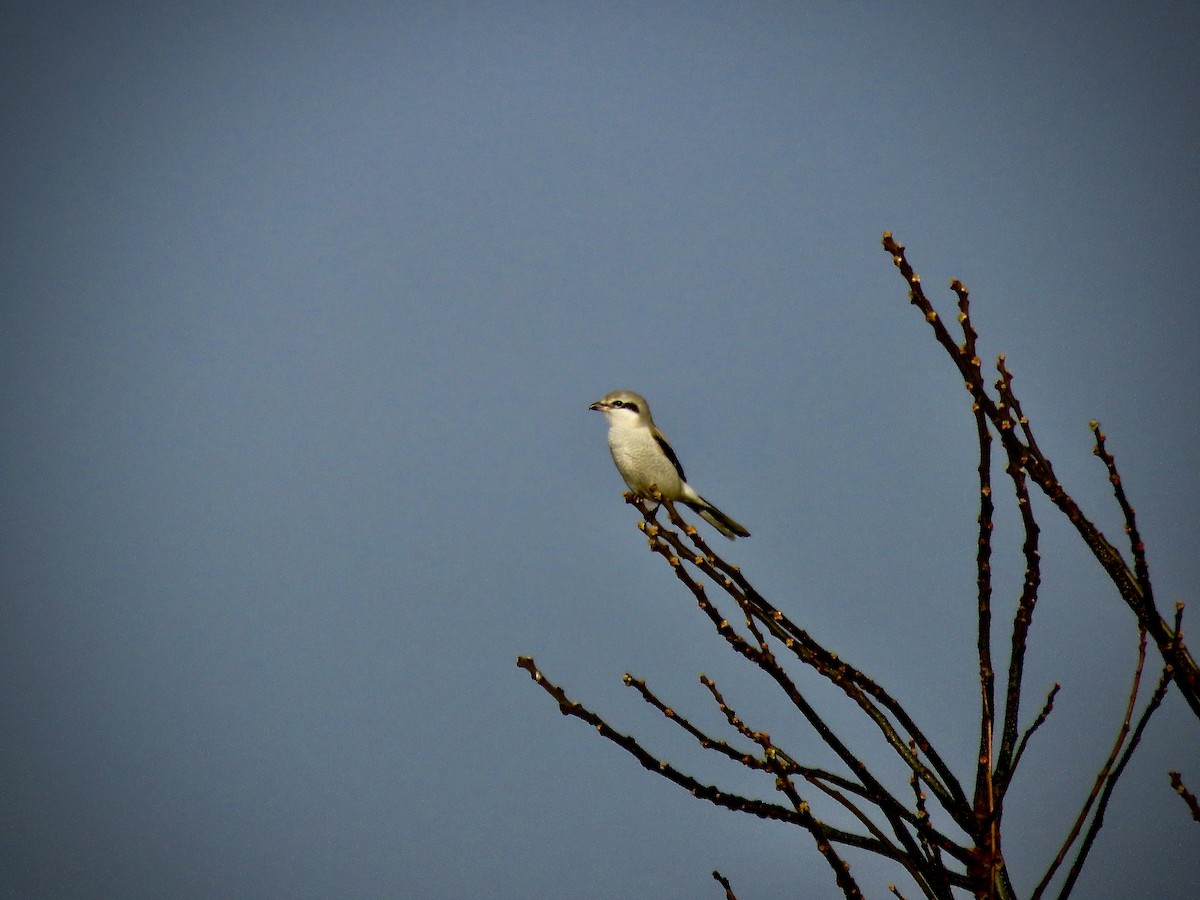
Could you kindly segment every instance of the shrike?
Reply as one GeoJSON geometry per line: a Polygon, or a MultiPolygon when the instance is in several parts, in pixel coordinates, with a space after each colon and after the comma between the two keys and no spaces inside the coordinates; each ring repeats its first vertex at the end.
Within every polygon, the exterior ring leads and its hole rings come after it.
{"type": "Polygon", "coordinates": [[[655,486],[663,498],[687,505],[729,539],[750,536],[746,529],[703,498],[688,484],[679,460],[664,436],[654,424],[647,402],[639,394],[619,389],[608,394],[588,408],[604,413],[609,423],[608,442],[614,462],[623,479],[634,494],[651,499],[650,488],[655,486]]]}

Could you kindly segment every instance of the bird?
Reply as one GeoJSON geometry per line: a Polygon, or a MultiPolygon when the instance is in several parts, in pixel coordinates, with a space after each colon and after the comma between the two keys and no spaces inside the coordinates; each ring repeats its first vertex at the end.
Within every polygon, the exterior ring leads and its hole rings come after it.
{"type": "Polygon", "coordinates": [[[589,410],[603,412],[609,424],[608,441],[614,463],[628,487],[636,495],[652,500],[651,487],[656,488],[663,499],[684,503],[731,541],[736,537],[750,537],[748,530],[702,497],[687,482],[682,465],[665,437],[655,425],[646,399],[633,391],[615,390],[589,406],[589,410]]]}

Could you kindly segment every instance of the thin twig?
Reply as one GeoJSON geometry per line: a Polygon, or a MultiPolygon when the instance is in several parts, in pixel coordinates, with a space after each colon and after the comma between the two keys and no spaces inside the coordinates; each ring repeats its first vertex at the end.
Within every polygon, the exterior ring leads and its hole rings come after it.
{"type": "Polygon", "coordinates": [[[738,900],[731,887],[729,880],[722,875],[718,870],[713,870],[712,877],[724,888],[726,900],[738,900]]]}
{"type": "Polygon", "coordinates": [[[1137,660],[1125,714],[1109,755],[1097,776],[1093,786],[1076,820],[1053,861],[1032,894],[1032,900],[1040,898],[1065,858],[1078,836],[1102,789],[1106,787],[1114,772],[1114,766],[1120,756],[1130,729],[1133,712],[1136,704],[1146,652],[1146,631],[1139,627],[1139,642],[1137,660]]]}
{"type": "Polygon", "coordinates": [[[1172,788],[1177,792],[1187,806],[1194,820],[1200,823],[1200,802],[1198,802],[1196,796],[1189,791],[1184,783],[1180,772],[1172,770],[1168,774],[1172,788]]]}
{"type": "Polygon", "coordinates": [[[1130,738],[1129,742],[1119,762],[1107,779],[1094,816],[1057,900],[1066,900],[1074,886],[1097,836],[1103,824],[1106,810],[1116,784],[1138,745],[1151,716],[1159,707],[1173,678],[1169,670],[1165,667],[1158,683],[1130,738]]]}
{"type": "MultiPolygon", "coordinates": [[[[1024,535],[1022,550],[1025,561],[1025,573],[1013,623],[1003,726],[1000,747],[996,764],[996,779],[1003,795],[1009,783],[1016,745],[1026,648],[1041,582],[1039,542],[1040,528],[1034,518],[1025,472],[1026,463],[1024,454],[1015,453],[1012,444],[1005,443],[1009,462],[1005,470],[1013,484],[1024,535]]],[[[1015,418],[1004,420],[1009,426],[1014,421],[1019,423],[1024,419],[1012,390],[1012,377],[1001,354],[996,365],[1001,378],[996,383],[1001,405],[1015,418]]]]}
{"type": "Polygon", "coordinates": [[[1010,779],[1012,774],[1016,769],[1030,739],[1033,735],[1044,723],[1053,710],[1054,700],[1061,687],[1060,683],[1055,683],[1049,691],[1045,702],[1041,711],[1034,721],[1025,731],[1022,736],[1013,758],[1009,773],[1010,779]]]}
{"type": "Polygon", "coordinates": [[[646,702],[660,711],[664,717],[678,725],[694,738],[703,749],[709,749],[719,753],[734,761],[752,768],[763,770],[767,768],[766,764],[752,755],[741,751],[733,747],[723,740],[713,737],[702,731],[674,709],[661,701],[647,686],[644,680],[626,673],[623,679],[624,683],[638,691],[646,702]]]}
{"type": "MultiPolygon", "coordinates": [[[[991,602],[992,594],[991,561],[993,547],[994,505],[991,478],[991,435],[986,417],[978,403],[972,403],[972,411],[976,426],[978,449],[979,507],[976,564],[977,602],[977,650],[980,688],[980,730],[975,783],[974,809],[982,852],[977,863],[989,871],[979,874],[990,883],[1000,859],[1000,810],[994,782],[993,758],[995,717],[995,682],[991,643],[991,602]]],[[[973,381],[982,379],[977,348],[978,335],[970,316],[969,292],[964,284],[955,278],[950,286],[958,298],[958,319],[965,339],[961,351],[967,357],[973,381]]]]}
{"type": "Polygon", "coordinates": [[[921,846],[930,863],[927,867],[936,878],[930,886],[940,896],[952,896],[950,885],[945,876],[948,871],[933,839],[932,824],[925,802],[925,793],[921,790],[918,775],[914,772],[909,779],[915,796],[915,808],[917,816],[917,831],[921,846]]]}
{"type": "Polygon", "coordinates": [[[1137,527],[1135,510],[1129,502],[1124,489],[1122,479],[1118,472],[1114,456],[1106,450],[1106,436],[1102,431],[1099,421],[1093,421],[1089,423],[1096,440],[1093,452],[1105,465],[1125,522],[1124,530],[1129,537],[1135,574],[1145,596],[1153,602],[1153,595],[1146,555],[1146,549],[1137,527]]]}

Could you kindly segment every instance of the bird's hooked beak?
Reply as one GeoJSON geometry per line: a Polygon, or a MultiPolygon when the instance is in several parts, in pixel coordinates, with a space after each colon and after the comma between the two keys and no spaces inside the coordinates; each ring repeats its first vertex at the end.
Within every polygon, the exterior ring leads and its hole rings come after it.
{"type": "Polygon", "coordinates": [[[598,401],[593,403],[589,406],[589,410],[594,411],[605,411],[609,408],[607,404],[603,401],[598,401]]]}

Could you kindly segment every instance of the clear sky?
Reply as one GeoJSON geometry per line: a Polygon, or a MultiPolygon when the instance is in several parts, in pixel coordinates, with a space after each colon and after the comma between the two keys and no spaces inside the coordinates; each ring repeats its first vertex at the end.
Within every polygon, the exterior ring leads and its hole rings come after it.
{"type": "MultiPolygon", "coordinates": [[[[1197,632],[1200,279],[1195,240],[1200,196],[1200,14],[1194,4],[1003,4],[611,3],[8,3],[0,45],[3,202],[0,206],[0,895],[8,897],[720,897],[709,871],[723,870],[742,898],[835,894],[808,835],[699,804],[557,710],[513,663],[527,653],[568,690],[697,776],[771,798],[773,791],[702,755],[619,683],[629,670],[709,728],[721,723],[696,675],[713,675],[734,705],[798,758],[824,759],[814,738],[718,640],[638,532],[590,403],[618,386],[645,393],[696,487],[755,534],[725,549],[766,595],[822,640],[893,689],[967,777],[974,752],[974,427],[959,379],[914,309],[878,238],[892,229],[943,311],[952,311],[951,276],[970,286],[985,356],[1006,352],[1028,414],[1067,487],[1115,541],[1121,525],[1086,424],[1102,420],[1139,513],[1161,604],[1184,599],[1197,632]]],[[[1136,645],[1131,617],[1065,523],[1042,501],[1046,572],[1028,658],[1027,722],[1054,680],[1064,683],[1054,715],[1032,743],[1008,805],[1008,860],[1025,894],[1067,830],[1119,724],[1136,645]]],[[[1200,832],[1166,782],[1171,767],[1200,788],[1200,723],[1171,695],[1119,788],[1078,897],[1176,896],[1200,882],[1200,832]]],[[[997,647],[1003,647],[1020,576],[1014,518],[998,523],[997,647]]],[[[873,761],[885,756],[855,710],[824,697],[831,718],[873,761]]],[[[867,896],[883,896],[896,871],[850,855],[867,896]]]]}

